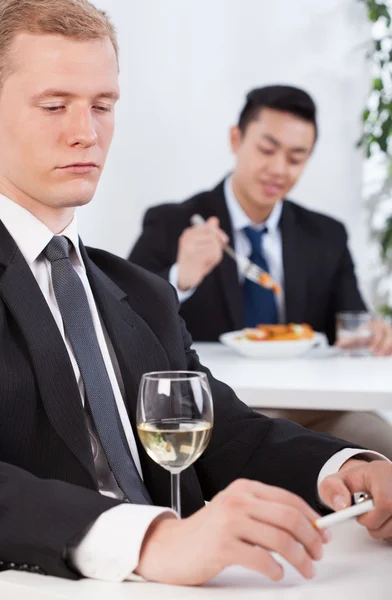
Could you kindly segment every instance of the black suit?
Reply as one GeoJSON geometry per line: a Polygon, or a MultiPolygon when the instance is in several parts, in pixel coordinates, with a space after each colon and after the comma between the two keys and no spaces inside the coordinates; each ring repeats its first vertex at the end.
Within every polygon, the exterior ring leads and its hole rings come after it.
{"type": "MultiPolygon", "coordinates": [[[[71,578],[78,576],[64,560],[63,553],[68,544],[79,536],[103,512],[120,503],[99,494],[88,432],[79,392],[69,356],[55,321],[32,273],[11,236],[0,221],[0,563],[0,567],[34,569],[53,575],[71,578]]],[[[169,474],[149,459],[139,442],[135,429],[136,400],[140,378],[146,371],[187,369],[206,371],[209,376],[215,407],[215,427],[208,449],[194,467],[183,473],[182,482],[184,515],[190,515],[237,477],[247,477],[290,489],[304,497],[311,505],[316,506],[316,481],[320,468],[331,455],[349,444],[323,435],[318,436],[289,422],[269,419],[255,413],[242,404],[227,386],[215,380],[199,363],[197,355],[191,348],[191,339],[177,313],[175,293],[164,280],[104,251],[81,247],[88,276],[98,308],[116,353],[126,392],[125,402],[137,442],[145,482],[154,504],[170,506],[170,487],[169,474]]]]}
{"type": "MultiPolygon", "coordinates": [[[[347,245],[347,234],[342,224],[331,218],[304,208],[285,199],[280,224],[282,239],[284,274],[285,278],[284,287],[287,322],[307,322],[315,329],[326,333],[332,344],[334,340],[336,312],[366,310],[357,285],[352,261],[347,245]]],[[[130,254],[131,261],[167,279],[171,265],[176,261],[178,240],[183,230],[189,226],[191,216],[197,212],[206,219],[212,216],[218,216],[222,229],[230,236],[230,243],[233,244],[233,231],[224,196],[224,181],[213,190],[201,193],[180,204],[165,204],[149,209],[144,218],[143,232],[130,254]]],[[[204,279],[191,298],[184,302],[180,310],[194,341],[216,341],[221,333],[241,329],[244,325],[242,291],[239,283],[236,264],[231,258],[224,256],[223,261],[204,279]]]]}

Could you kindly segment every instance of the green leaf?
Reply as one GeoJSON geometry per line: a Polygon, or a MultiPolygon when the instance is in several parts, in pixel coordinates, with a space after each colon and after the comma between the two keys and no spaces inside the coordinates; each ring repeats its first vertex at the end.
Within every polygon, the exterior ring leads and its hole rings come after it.
{"type": "Polygon", "coordinates": [[[378,20],[379,16],[376,10],[372,9],[369,9],[369,17],[372,22],[376,22],[378,20]]]}
{"type": "Polygon", "coordinates": [[[381,242],[381,255],[383,260],[386,260],[390,251],[392,248],[392,217],[388,217],[385,228],[381,235],[380,244],[381,242]]]}
{"type": "Polygon", "coordinates": [[[392,317],[392,307],[391,307],[387,305],[383,305],[379,307],[379,312],[381,316],[386,317],[392,317]]]}
{"type": "Polygon", "coordinates": [[[383,83],[381,78],[374,78],[373,81],[373,89],[379,91],[381,91],[383,88],[383,83]]]}

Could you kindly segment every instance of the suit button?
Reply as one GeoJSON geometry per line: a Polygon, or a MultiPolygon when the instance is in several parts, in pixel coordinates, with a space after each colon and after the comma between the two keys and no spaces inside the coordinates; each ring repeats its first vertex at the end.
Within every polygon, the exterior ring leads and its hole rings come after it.
{"type": "Polygon", "coordinates": [[[21,567],[21,569],[26,570],[28,570],[29,566],[28,564],[23,564],[21,567]]]}
{"type": "Polygon", "coordinates": [[[8,562],[8,566],[10,569],[14,569],[16,566],[16,564],[14,562],[10,562],[9,564],[8,562]]]}

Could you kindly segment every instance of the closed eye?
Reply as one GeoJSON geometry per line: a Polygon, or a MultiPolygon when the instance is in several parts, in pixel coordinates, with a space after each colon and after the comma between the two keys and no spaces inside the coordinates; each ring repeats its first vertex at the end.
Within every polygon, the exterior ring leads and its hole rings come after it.
{"type": "Polygon", "coordinates": [[[52,113],[58,112],[64,108],[64,106],[44,106],[42,107],[41,107],[44,111],[52,113]]]}
{"type": "Polygon", "coordinates": [[[112,107],[98,106],[96,106],[92,107],[96,109],[100,112],[112,112],[112,107]]]}
{"type": "Polygon", "coordinates": [[[270,155],[274,154],[274,150],[272,149],[266,149],[260,146],[258,148],[260,152],[266,155],[270,155]]]}
{"type": "MultiPolygon", "coordinates": [[[[52,113],[57,113],[59,112],[65,108],[65,106],[45,106],[41,107],[45,112],[52,113]]],[[[93,106],[93,108],[99,112],[106,113],[112,112],[113,108],[111,107],[103,106],[98,106],[93,106]]]]}

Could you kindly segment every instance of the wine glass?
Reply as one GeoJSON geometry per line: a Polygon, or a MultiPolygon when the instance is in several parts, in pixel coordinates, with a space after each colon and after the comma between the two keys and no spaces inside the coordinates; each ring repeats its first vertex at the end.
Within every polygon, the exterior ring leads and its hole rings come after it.
{"type": "Polygon", "coordinates": [[[181,516],[180,481],[180,473],[191,465],[201,456],[209,442],[213,425],[213,405],[211,392],[207,377],[204,373],[188,371],[164,371],[147,373],[143,375],[139,389],[137,408],[137,428],[140,439],[146,451],[151,458],[171,474],[171,496],[172,508],[181,516]]]}

